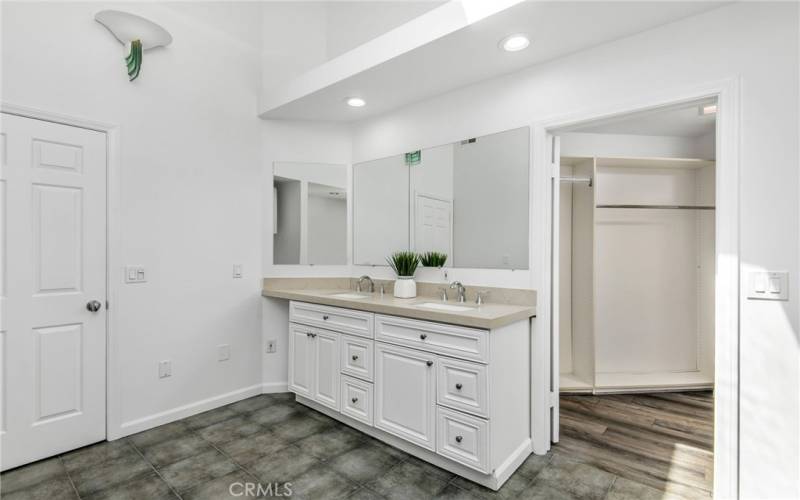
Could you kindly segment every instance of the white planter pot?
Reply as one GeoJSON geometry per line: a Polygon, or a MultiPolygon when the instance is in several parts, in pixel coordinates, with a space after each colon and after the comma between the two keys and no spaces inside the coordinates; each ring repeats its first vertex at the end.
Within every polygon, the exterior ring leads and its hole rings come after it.
{"type": "Polygon", "coordinates": [[[399,298],[415,298],[417,294],[416,283],[413,277],[398,277],[394,284],[394,289],[393,296],[399,298]]]}

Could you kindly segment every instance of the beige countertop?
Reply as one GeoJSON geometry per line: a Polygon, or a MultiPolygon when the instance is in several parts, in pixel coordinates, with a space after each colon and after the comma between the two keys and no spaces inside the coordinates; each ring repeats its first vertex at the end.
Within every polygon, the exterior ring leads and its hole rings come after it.
{"type": "MultiPolygon", "coordinates": [[[[383,297],[378,291],[360,299],[338,297],[335,295],[351,291],[349,278],[268,278],[264,280],[263,296],[267,297],[300,301],[378,313],[485,329],[492,329],[536,316],[535,292],[531,290],[522,290],[467,286],[467,298],[471,299],[476,291],[489,291],[490,295],[486,303],[478,306],[473,299],[461,304],[451,299],[445,302],[433,295],[420,295],[412,299],[400,299],[392,296],[390,285],[383,297]],[[419,307],[424,303],[442,303],[470,307],[468,311],[445,311],[419,307]],[[522,303],[492,302],[492,297],[498,297],[509,301],[522,303]]],[[[438,284],[429,284],[419,283],[419,292],[435,292],[438,284]]]]}

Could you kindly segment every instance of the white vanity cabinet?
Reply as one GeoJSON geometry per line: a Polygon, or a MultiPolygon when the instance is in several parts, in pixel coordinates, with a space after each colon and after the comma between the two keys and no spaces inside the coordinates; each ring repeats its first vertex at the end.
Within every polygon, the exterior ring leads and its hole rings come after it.
{"type": "Polygon", "coordinates": [[[422,459],[495,490],[501,486],[531,452],[530,423],[530,327],[527,319],[489,330],[294,301],[290,303],[289,389],[296,394],[298,401],[422,459]]]}
{"type": "Polygon", "coordinates": [[[338,411],[340,396],[339,349],[339,337],[338,333],[291,323],[289,334],[289,371],[288,382],[289,390],[297,394],[308,398],[338,411]]]}

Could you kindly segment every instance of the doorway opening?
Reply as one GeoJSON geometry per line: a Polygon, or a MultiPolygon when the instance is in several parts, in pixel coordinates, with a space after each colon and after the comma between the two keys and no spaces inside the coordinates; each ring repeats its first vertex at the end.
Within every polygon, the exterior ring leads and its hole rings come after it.
{"type": "Polygon", "coordinates": [[[712,496],[714,481],[714,416],[717,247],[717,97],[712,97],[586,122],[551,131],[556,142],[558,180],[553,185],[553,284],[554,364],[559,369],[558,449],[626,479],[630,485],[685,496],[712,496]]]}

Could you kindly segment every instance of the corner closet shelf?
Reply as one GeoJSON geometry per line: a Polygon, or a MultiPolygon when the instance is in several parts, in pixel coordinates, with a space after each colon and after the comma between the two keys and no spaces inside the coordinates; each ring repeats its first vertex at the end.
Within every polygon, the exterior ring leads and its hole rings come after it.
{"type": "Polygon", "coordinates": [[[674,209],[697,210],[714,210],[715,206],[702,206],[680,205],[655,205],[633,204],[600,204],[595,206],[598,208],[609,208],[632,209],[674,209]]]}

